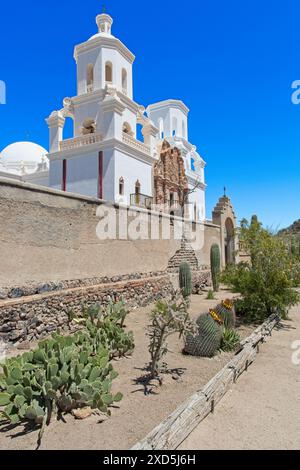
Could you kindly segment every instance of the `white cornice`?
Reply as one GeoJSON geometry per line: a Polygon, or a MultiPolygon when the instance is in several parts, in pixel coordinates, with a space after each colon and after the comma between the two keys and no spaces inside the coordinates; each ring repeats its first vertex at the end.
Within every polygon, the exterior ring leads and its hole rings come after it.
{"type": "Polygon", "coordinates": [[[140,107],[141,106],[123,93],[119,91],[117,91],[117,95],[118,97],[121,101],[128,109],[134,113],[138,113],[137,112],[140,107]]]}
{"type": "Polygon", "coordinates": [[[169,107],[176,108],[180,110],[187,116],[189,112],[189,108],[180,100],[168,99],[170,100],[161,101],[156,103],[150,104],[147,108],[147,113],[164,108],[169,107]]]}
{"type": "Polygon", "coordinates": [[[100,36],[96,37],[87,41],[76,46],[74,50],[74,58],[77,64],[78,55],[85,52],[92,50],[96,48],[102,47],[116,50],[121,53],[122,56],[132,64],[135,60],[135,56],[131,52],[121,41],[113,36],[109,37],[100,36]]]}
{"type": "Polygon", "coordinates": [[[105,91],[104,89],[100,89],[90,93],[85,93],[71,98],[71,101],[74,106],[76,106],[96,101],[100,101],[104,99],[105,95],[105,91]]]}
{"type": "Polygon", "coordinates": [[[119,99],[112,96],[107,95],[105,99],[102,102],[102,109],[103,113],[110,112],[115,112],[121,115],[124,111],[125,110],[125,106],[123,104],[119,99]]]}

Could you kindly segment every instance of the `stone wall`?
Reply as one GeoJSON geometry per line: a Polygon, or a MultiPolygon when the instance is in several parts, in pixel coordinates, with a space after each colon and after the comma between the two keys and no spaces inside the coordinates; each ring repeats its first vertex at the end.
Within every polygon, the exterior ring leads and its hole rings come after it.
{"type": "MultiPolygon", "coordinates": [[[[18,344],[45,337],[58,328],[69,331],[68,311],[81,312],[82,306],[98,302],[104,305],[109,299],[116,300],[124,298],[130,308],[149,305],[159,299],[167,296],[178,287],[178,265],[184,261],[190,262],[193,272],[193,292],[197,293],[211,284],[209,267],[210,247],[220,239],[220,228],[212,223],[201,224],[202,237],[198,244],[191,249],[181,245],[181,240],[165,239],[152,240],[149,232],[149,239],[127,240],[116,239],[98,240],[96,233],[99,217],[96,210],[106,204],[102,201],[11,180],[0,178],[0,339],[18,344]]],[[[171,232],[174,228],[169,217],[141,210],[131,210],[128,214],[128,224],[140,213],[157,220],[161,234],[166,222],[171,232]]],[[[114,207],[117,213],[128,209],[114,207]]]]}
{"type": "Polygon", "coordinates": [[[31,341],[46,337],[58,328],[64,331],[69,331],[70,326],[68,313],[72,311],[76,314],[81,313],[83,307],[98,303],[105,306],[110,300],[119,301],[122,297],[126,302],[129,308],[146,306],[161,298],[169,297],[173,290],[173,285],[169,276],[165,275],[155,276],[128,281],[108,283],[97,285],[72,288],[63,291],[53,292],[3,301],[0,305],[0,339],[19,344],[25,341],[31,341]]]}

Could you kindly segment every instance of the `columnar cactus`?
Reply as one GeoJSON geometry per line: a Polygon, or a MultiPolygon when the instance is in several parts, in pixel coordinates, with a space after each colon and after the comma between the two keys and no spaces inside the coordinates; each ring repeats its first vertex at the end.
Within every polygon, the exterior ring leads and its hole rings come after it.
{"type": "Polygon", "coordinates": [[[190,266],[188,263],[183,263],[180,265],[179,272],[179,279],[180,287],[182,291],[182,293],[185,298],[189,297],[192,293],[192,276],[190,266]]]}
{"type": "Polygon", "coordinates": [[[219,291],[219,279],[218,279],[220,272],[221,259],[220,254],[220,249],[218,245],[214,243],[211,248],[210,258],[211,266],[211,271],[213,286],[214,291],[217,292],[219,291]]]}
{"type": "Polygon", "coordinates": [[[197,321],[198,334],[194,336],[190,334],[187,335],[185,341],[185,346],[184,351],[188,354],[195,356],[204,357],[213,357],[219,349],[221,344],[222,332],[221,325],[214,319],[210,312],[209,314],[200,315],[197,321]]]}

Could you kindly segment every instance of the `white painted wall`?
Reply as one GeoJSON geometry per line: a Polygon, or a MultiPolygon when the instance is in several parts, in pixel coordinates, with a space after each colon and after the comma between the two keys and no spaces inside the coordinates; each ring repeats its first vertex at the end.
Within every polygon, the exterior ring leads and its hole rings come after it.
{"type": "MultiPolygon", "coordinates": [[[[190,216],[191,220],[194,220],[194,211],[193,206],[196,202],[197,206],[197,220],[200,221],[204,221],[206,218],[205,196],[205,192],[203,189],[197,188],[194,192],[189,195],[189,202],[191,203],[190,208],[190,216]]],[[[190,184],[189,188],[192,189],[192,187],[190,184]]]]}
{"type": "Polygon", "coordinates": [[[152,167],[151,165],[138,160],[132,155],[128,155],[119,151],[115,151],[115,200],[118,202],[122,202],[125,204],[130,204],[130,195],[135,193],[135,185],[138,179],[141,186],[141,193],[152,197],[152,167]],[[120,198],[119,191],[119,181],[122,176],[124,180],[124,198],[120,198]]]}
{"type": "Polygon", "coordinates": [[[98,152],[94,152],[80,157],[71,158],[67,160],[67,191],[93,197],[98,197],[98,152]]]}

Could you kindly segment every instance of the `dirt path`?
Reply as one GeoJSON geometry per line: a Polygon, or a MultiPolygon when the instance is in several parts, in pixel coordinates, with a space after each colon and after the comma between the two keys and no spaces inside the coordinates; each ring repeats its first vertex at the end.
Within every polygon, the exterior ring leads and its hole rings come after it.
{"type": "Polygon", "coordinates": [[[224,398],[216,409],[215,413],[202,422],[182,445],[180,449],[184,450],[201,449],[207,450],[214,449],[300,449],[300,365],[296,366],[292,362],[292,343],[300,339],[300,306],[291,309],[290,317],[291,321],[285,321],[282,328],[274,332],[272,339],[261,348],[261,352],[247,373],[243,374],[236,385],[224,398]]]}

